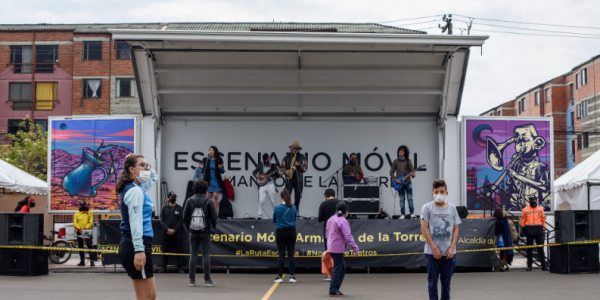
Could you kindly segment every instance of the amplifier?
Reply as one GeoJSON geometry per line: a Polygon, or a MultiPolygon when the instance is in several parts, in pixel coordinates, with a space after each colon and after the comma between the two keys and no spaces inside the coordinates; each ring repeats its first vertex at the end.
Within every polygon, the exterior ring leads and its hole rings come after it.
{"type": "Polygon", "coordinates": [[[370,185],[356,184],[354,185],[343,185],[342,196],[343,200],[379,200],[380,196],[380,187],[377,185],[370,185]]]}
{"type": "Polygon", "coordinates": [[[380,214],[380,203],[379,199],[372,200],[374,201],[368,200],[343,200],[348,206],[350,215],[363,214],[380,214]]]}

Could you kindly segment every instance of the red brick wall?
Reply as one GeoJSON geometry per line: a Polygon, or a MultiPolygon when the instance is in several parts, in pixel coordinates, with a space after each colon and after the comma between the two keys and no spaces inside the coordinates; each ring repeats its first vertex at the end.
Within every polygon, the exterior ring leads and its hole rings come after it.
{"type": "Polygon", "coordinates": [[[73,79],[73,102],[72,100],[73,109],[72,110],[73,114],[110,114],[110,79],[102,79],[101,86],[101,98],[83,98],[83,79],[73,79]]]}
{"type": "Polygon", "coordinates": [[[73,56],[74,76],[110,76],[110,59],[109,61],[110,53],[110,42],[102,42],[102,60],[83,60],[83,46],[84,42],[80,41],[76,41],[73,46],[74,46],[73,56]]]}
{"type": "Polygon", "coordinates": [[[116,56],[116,44],[113,40],[111,43],[112,54],[111,55],[111,75],[134,75],[134,71],[131,59],[117,59],[116,56]]]}

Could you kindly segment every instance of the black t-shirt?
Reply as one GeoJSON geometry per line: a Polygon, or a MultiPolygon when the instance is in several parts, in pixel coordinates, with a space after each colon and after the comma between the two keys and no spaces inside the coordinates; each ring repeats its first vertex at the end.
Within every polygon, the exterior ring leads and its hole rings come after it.
{"type": "Polygon", "coordinates": [[[336,214],[336,207],[338,203],[343,201],[336,199],[329,199],[324,201],[320,204],[318,218],[319,223],[320,222],[324,222],[324,228],[329,218],[336,214]]]}
{"type": "Polygon", "coordinates": [[[168,229],[174,229],[176,232],[182,229],[183,221],[183,207],[177,204],[172,207],[169,205],[165,205],[162,209],[160,217],[164,232],[168,229]]]}

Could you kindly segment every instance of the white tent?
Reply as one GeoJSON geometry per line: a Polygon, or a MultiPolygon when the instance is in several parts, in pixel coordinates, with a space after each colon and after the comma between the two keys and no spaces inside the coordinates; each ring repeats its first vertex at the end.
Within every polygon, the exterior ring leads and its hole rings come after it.
{"type": "Polygon", "coordinates": [[[598,151],[590,157],[562,176],[554,182],[555,194],[555,210],[577,210],[600,209],[600,151],[598,151]]]}
{"type": "Polygon", "coordinates": [[[29,174],[1,159],[0,160],[0,188],[5,188],[10,190],[29,194],[46,195],[48,192],[48,183],[29,174]]]}

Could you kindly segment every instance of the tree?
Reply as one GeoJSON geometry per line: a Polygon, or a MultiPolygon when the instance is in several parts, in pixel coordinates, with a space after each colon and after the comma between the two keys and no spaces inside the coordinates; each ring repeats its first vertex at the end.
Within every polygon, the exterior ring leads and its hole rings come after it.
{"type": "Polygon", "coordinates": [[[33,121],[27,116],[21,121],[19,130],[15,135],[11,134],[6,134],[7,138],[13,142],[10,144],[0,145],[0,158],[20,169],[42,180],[46,181],[47,177],[48,134],[43,129],[42,125],[35,125],[33,121]]]}

